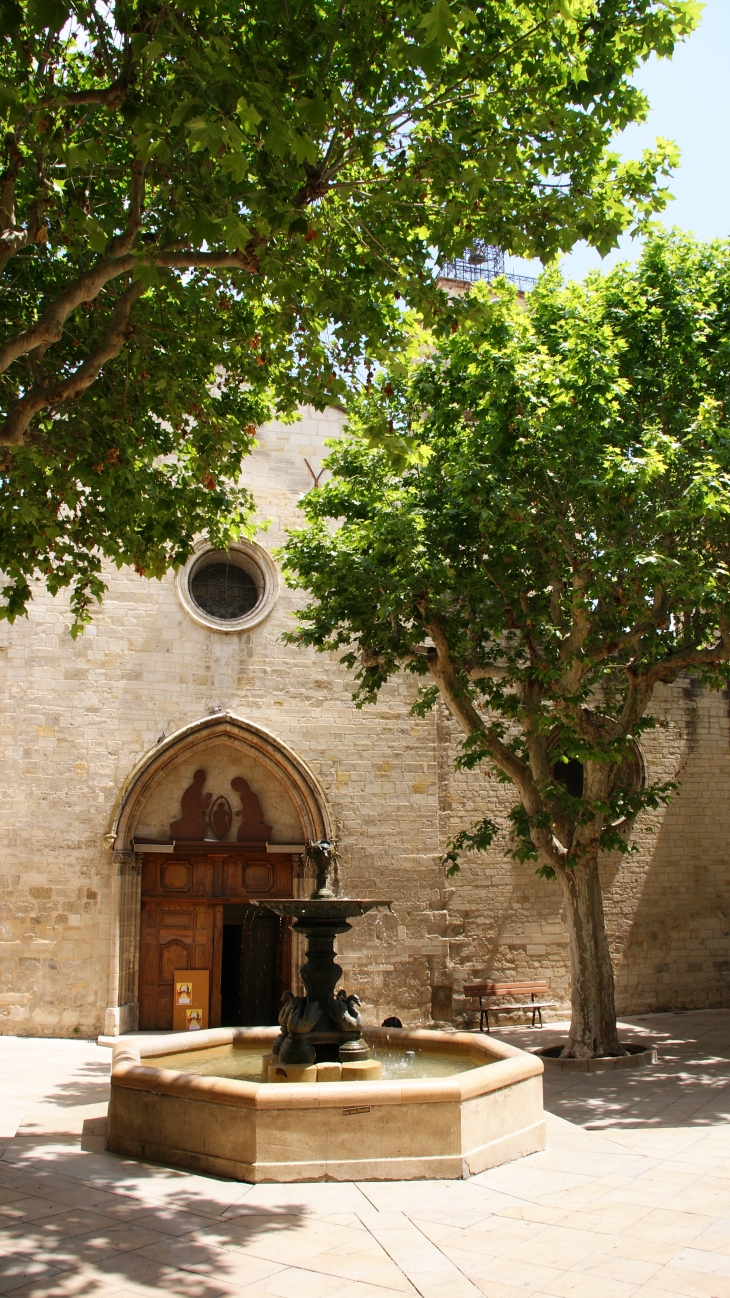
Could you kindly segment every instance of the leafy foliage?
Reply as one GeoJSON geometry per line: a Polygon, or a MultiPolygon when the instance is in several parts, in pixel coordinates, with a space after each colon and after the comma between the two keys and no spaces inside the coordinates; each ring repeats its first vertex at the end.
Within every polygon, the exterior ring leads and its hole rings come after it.
{"type": "Polygon", "coordinates": [[[624,229],[642,223],[667,200],[660,183],[675,155],[664,141],[636,162],[623,163],[607,148],[614,132],[647,111],[630,74],[653,50],[666,56],[697,21],[696,0],[484,0],[470,7],[441,0],[322,0],[205,0],[169,5],[153,1],[3,0],[0,99],[6,162],[0,185],[0,243],[8,334],[0,346],[3,473],[0,566],[8,575],[6,617],[23,611],[34,575],[55,590],[72,583],[79,626],[100,591],[102,556],[157,574],[184,557],[197,530],[212,530],[221,544],[244,526],[252,504],[237,485],[241,459],[252,447],[248,426],[307,401],[319,407],[342,396],[359,365],[386,359],[403,326],[398,297],[416,306],[437,332],[449,331],[454,310],[432,284],[432,251],[451,256],[477,236],[546,261],[581,237],[606,250],[624,229]]]}
{"type": "MultiPolygon", "coordinates": [[[[687,672],[713,688],[730,682],[730,432],[727,413],[730,378],[730,244],[700,245],[681,235],[655,234],[638,266],[566,286],[549,270],[524,307],[509,286],[475,287],[466,299],[458,332],[428,349],[416,338],[416,358],[381,375],[352,407],[348,435],[331,452],[332,479],[304,499],[308,525],[292,533],[285,550],[291,581],[313,594],[291,639],[324,650],[346,649],[343,660],[356,671],[358,704],[374,701],[385,681],[402,669],[431,681],[415,706],[423,712],[441,696],[465,734],[460,763],[468,768],[483,763],[517,788],[512,852],[521,859],[538,859],[541,874],[571,871],[603,850],[631,850],[627,830],[638,812],[671,799],[675,786],[636,779],[634,741],[656,722],[647,712],[655,689],[687,672]],[[383,421],[399,444],[394,457],[383,441],[383,421]],[[582,788],[571,788],[566,764],[578,765],[582,788]]],[[[453,868],[462,849],[484,849],[495,828],[488,820],[452,841],[445,860],[453,868]]]]}

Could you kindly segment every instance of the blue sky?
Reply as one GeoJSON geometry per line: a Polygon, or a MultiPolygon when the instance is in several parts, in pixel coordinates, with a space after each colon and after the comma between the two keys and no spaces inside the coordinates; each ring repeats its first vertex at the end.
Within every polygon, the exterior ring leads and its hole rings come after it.
{"type": "MultiPolygon", "coordinates": [[[[674,140],[681,150],[681,163],[668,185],[674,197],[661,219],[667,225],[678,225],[704,239],[730,236],[730,0],[707,0],[700,26],[688,40],[679,45],[672,60],[651,59],[635,76],[649,98],[650,112],[645,123],[630,127],[618,137],[615,147],[626,157],[638,156],[660,136],[674,140]]],[[[603,259],[586,245],[579,245],[561,262],[565,276],[581,279],[588,270],[602,266],[605,270],[620,260],[634,260],[640,250],[639,242],[625,237],[620,249],[603,259]]],[[[508,268],[538,274],[541,266],[508,258],[508,268]]]]}

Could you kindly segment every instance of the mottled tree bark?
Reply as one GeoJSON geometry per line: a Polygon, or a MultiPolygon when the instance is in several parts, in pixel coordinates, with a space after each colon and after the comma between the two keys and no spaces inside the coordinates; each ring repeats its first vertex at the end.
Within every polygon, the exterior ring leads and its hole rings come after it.
{"type": "Polygon", "coordinates": [[[591,1058],[626,1054],[619,1041],[616,1023],[614,978],[605,924],[602,891],[596,854],[575,864],[573,868],[559,867],[557,871],[566,904],[571,964],[571,992],[572,1016],[570,1032],[562,1054],[566,1058],[591,1058]]]}

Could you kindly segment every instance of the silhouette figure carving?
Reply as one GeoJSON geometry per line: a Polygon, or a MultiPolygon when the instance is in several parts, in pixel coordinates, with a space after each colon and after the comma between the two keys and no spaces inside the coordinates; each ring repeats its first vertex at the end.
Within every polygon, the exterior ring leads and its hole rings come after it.
{"type": "Polygon", "coordinates": [[[174,840],[203,840],[206,836],[206,814],[212,799],[212,793],[203,793],[203,786],[206,780],[206,773],[204,769],[198,769],[194,774],[192,784],[183,792],[181,800],[181,818],[170,824],[170,837],[174,840]]]}
{"type": "Polygon", "coordinates": [[[241,809],[235,812],[235,816],[241,819],[237,834],[237,841],[248,843],[262,843],[268,840],[272,827],[263,821],[263,815],[258,797],[251,789],[249,783],[242,777],[238,776],[231,779],[231,786],[238,794],[241,801],[241,809]]]}

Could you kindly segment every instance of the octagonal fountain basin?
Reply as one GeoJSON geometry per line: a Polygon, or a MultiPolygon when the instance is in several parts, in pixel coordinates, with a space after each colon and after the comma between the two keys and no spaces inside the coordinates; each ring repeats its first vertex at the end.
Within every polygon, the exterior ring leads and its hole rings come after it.
{"type": "Polygon", "coordinates": [[[247,1182],[345,1181],[467,1177],[545,1147],[541,1060],[504,1043],[466,1033],[366,1028],[363,1033],[374,1058],[383,1064],[383,1080],[270,1082],[266,1058],[278,1033],[278,1028],[229,1028],[120,1041],[114,1047],[106,1148],[117,1153],[247,1182]]]}

